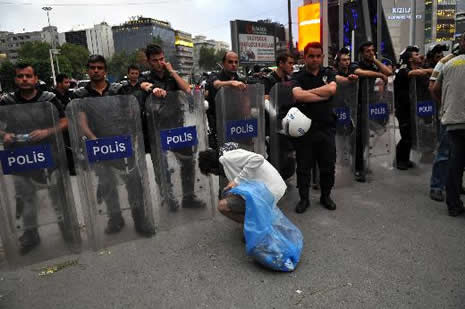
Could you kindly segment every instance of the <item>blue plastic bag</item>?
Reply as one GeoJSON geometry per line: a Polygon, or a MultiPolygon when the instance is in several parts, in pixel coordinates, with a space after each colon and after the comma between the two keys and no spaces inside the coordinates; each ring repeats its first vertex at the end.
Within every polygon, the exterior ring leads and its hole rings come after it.
{"type": "Polygon", "coordinates": [[[236,187],[230,190],[229,193],[240,195],[246,200],[246,210],[244,226],[244,234],[246,242],[246,253],[261,264],[268,268],[279,271],[290,272],[295,270],[300,259],[303,245],[303,237],[299,229],[286,218],[276,205],[272,194],[262,182],[250,181],[248,182],[242,182],[236,187]]]}

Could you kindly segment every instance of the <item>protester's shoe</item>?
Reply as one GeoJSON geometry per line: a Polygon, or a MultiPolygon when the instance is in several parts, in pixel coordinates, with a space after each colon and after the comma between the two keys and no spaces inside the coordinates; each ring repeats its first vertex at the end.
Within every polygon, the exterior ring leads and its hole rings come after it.
{"type": "Polygon", "coordinates": [[[449,216],[454,217],[456,217],[460,215],[465,212],[465,208],[462,206],[458,206],[460,207],[448,208],[448,212],[449,216]]]}
{"type": "Polygon", "coordinates": [[[202,208],[206,206],[205,203],[200,200],[194,195],[189,195],[191,196],[185,196],[182,201],[182,207],[185,208],[202,208]]]}
{"type": "Polygon", "coordinates": [[[407,162],[397,162],[396,167],[397,169],[402,170],[408,170],[409,166],[409,163],[407,162]]]}
{"type": "Polygon", "coordinates": [[[334,210],[336,209],[336,205],[334,201],[331,199],[330,195],[322,195],[320,198],[320,202],[323,206],[329,210],[334,210]]]}
{"type": "Polygon", "coordinates": [[[442,202],[444,201],[444,195],[442,190],[438,189],[431,189],[430,192],[430,198],[435,201],[442,202]]]}
{"type": "Polygon", "coordinates": [[[364,173],[358,171],[356,172],[355,173],[355,180],[358,182],[366,182],[366,178],[364,174],[364,173]]]}
{"type": "Polygon", "coordinates": [[[305,212],[310,206],[310,201],[308,199],[304,199],[299,201],[295,209],[296,213],[298,213],[300,214],[305,212]]]}
{"type": "Polygon", "coordinates": [[[23,255],[27,254],[29,252],[40,244],[40,237],[38,232],[35,228],[34,230],[26,230],[23,234],[23,235],[19,237],[20,247],[20,254],[23,255]]]}
{"type": "Polygon", "coordinates": [[[125,225],[125,223],[124,219],[121,215],[119,216],[110,217],[110,218],[105,229],[105,233],[108,234],[114,234],[120,232],[125,225]]]}
{"type": "Polygon", "coordinates": [[[415,168],[416,166],[414,162],[410,161],[408,161],[407,166],[409,168],[415,168]]]}

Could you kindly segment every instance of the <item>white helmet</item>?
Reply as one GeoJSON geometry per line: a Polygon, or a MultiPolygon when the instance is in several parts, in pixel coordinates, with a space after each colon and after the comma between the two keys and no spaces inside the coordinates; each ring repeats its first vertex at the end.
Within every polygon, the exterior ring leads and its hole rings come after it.
{"type": "Polygon", "coordinates": [[[311,119],[306,116],[296,107],[292,107],[285,116],[282,121],[282,126],[285,134],[292,137],[301,137],[307,133],[311,126],[311,119]]]}

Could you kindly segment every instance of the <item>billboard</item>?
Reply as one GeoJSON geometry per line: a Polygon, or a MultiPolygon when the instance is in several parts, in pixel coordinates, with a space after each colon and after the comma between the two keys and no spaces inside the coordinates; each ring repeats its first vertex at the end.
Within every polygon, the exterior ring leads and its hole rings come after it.
{"type": "Polygon", "coordinates": [[[274,64],[276,57],[276,42],[280,41],[277,35],[277,25],[273,23],[256,22],[238,20],[234,21],[231,21],[231,33],[233,50],[239,55],[239,62],[244,65],[251,64],[274,64]]]}
{"type": "Polygon", "coordinates": [[[298,24],[299,34],[298,47],[299,51],[303,51],[306,45],[311,42],[321,42],[321,31],[320,8],[320,3],[315,3],[302,6],[298,8],[298,24]]]}

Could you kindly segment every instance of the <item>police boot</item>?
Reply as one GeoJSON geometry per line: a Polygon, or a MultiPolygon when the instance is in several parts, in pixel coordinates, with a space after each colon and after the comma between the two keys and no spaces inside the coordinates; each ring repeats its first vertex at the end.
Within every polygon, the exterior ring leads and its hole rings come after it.
{"type": "Polygon", "coordinates": [[[148,221],[145,215],[145,209],[142,207],[138,207],[136,208],[132,208],[131,210],[134,222],[135,229],[137,233],[145,237],[150,237],[154,235],[155,233],[155,228],[152,223],[148,221]]]}
{"type": "Polygon", "coordinates": [[[320,198],[320,202],[323,206],[329,210],[334,210],[336,209],[336,205],[334,201],[331,198],[329,193],[327,194],[322,194],[320,198]]]}
{"type": "Polygon", "coordinates": [[[297,205],[295,209],[296,212],[300,214],[306,211],[306,209],[310,207],[309,190],[309,188],[307,187],[301,187],[303,186],[299,187],[299,192],[300,200],[297,205]]]}
{"type": "Polygon", "coordinates": [[[19,237],[20,247],[20,254],[23,255],[27,254],[29,252],[33,249],[40,244],[40,237],[37,229],[31,229],[25,231],[22,236],[19,237]]]}
{"type": "Polygon", "coordinates": [[[181,170],[182,186],[183,195],[182,206],[184,208],[201,208],[206,206],[195,194],[195,180],[196,182],[195,173],[195,159],[194,161],[191,156],[189,159],[182,160],[181,170]]]}
{"type": "Polygon", "coordinates": [[[121,214],[121,213],[116,214],[118,215],[112,215],[109,220],[105,229],[105,233],[108,234],[114,234],[120,232],[125,225],[125,223],[124,219],[121,214]]]}

